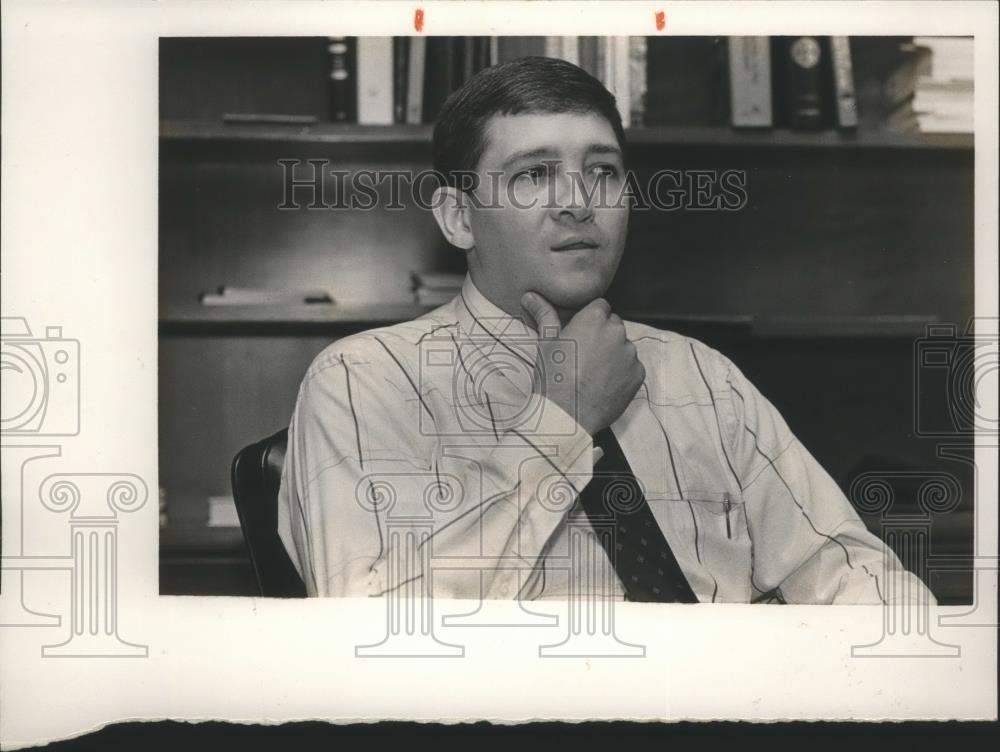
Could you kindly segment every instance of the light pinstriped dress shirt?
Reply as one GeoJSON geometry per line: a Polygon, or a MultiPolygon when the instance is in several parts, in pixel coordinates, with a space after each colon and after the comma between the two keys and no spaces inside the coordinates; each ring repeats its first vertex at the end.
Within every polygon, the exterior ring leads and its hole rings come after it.
{"type": "MultiPolygon", "coordinates": [[[[466,277],[461,294],[451,302],[415,320],[346,337],[330,345],[314,360],[302,383],[293,414],[279,498],[279,534],[310,595],[364,597],[403,587],[452,598],[565,599],[571,591],[623,598],[618,578],[589,577],[574,568],[583,566],[570,541],[591,528],[575,497],[593,476],[593,440],[568,412],[532,392],[536,333],[489,302],[466,277]]],[[[882,603],[888,600],[934,600],[919,579],[903,570],[895,555],[865,527],[837,485],[792,434],[777,411],[724,355],[693,339],[640,324],[624,322],[646,372],[646,381],[612,427],[678,562],[700,602],[882,603]]],[[[571,378],[574,351],[569,344],[544,365],[571,378]]]]}

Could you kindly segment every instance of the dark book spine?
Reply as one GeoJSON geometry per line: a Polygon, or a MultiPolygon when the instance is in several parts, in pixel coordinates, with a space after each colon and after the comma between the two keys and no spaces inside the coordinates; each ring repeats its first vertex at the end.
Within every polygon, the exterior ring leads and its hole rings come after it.
{"type": "Polygon", "coordinates": [[[779,109],[782,115],[782,124],[793,129],[820,129],[827,125],[827,113],[824,104],[824,82],[830,82],[830,77],[823,74],[830,69],[827,62],[828,55],[819,37],[785,37],[776,39],[780,52],[773,57],[778,63],[775,67],[778,79],[776,88],[780,93],[781,103],[779,109]]]}
{"type": "Polygon", "coordinates": [[[409,37],[393,37],[393,123],[406,123],[408,76],[409,37]]]}
{"type": "Polygon", "coordinates": [[[486,36],[478,36],[474,38],[475,40],[475,63],[474,68],[476,72],[490,66],[490,38],[486,36]]]}
{"type": "Polygon", "coordinates": [[[461,75],[459,79],[460,84],[466,82],[473,76],[476,70],[476,38],[471,36],[461,37],[460,47],[461,55],[461,61],[460,65],[461,75]]]}
{"type": "Polygon", "coordinates": [[[356,122],[356,44],[354,39],[349,37],[330,37],[328,47],[329,77],[328,91],[330,120],[334,122],[356,122]]]}
{"type": "Polygon", "coordinates": [[[447,72],[447,76],[445,80],[441,98],[443,102],[460,83],[462,74],[462,41],[461,37],[446,37],[444,48],[445,60],[444,66],[447,72]]]}
{"type": "Polygon", "coordinates": [[[593,77],[598,78],[600,74],[600,69],[598,63],[598,38],[593,36],[583,36],[579,38],[579,56],[580,66],[593,77]]]}
{"type": "MultiPolygon", "coordinates": [[[[729,102],[727,38],[703,36],[685,37],[654,37],[647,37],[647,91],[644,124],[651,126],[690,126],[725,125],[728,119],[729,102]]],[[[598,44],[594,60],[600,70],[603,55],[598,44]]],[[[585,61],[581,48],[581,62],[585,61]]]]}
{"type": "Polygon", "coordinates": [[[428,37],[426,43],[426,56],[424,90],[424,102],[423,123],[430,123],[434,122],[443,103],[450,90],[452,73],[451,66],[451,56],[447,53],[450,46],[450,37],[428,37]]]}

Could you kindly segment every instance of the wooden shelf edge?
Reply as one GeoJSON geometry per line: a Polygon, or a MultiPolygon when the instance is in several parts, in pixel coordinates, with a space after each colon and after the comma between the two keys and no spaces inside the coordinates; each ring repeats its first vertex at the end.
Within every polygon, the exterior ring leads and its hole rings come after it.
{"type": "MultiPolygon", "coordinates": [[[[349,328],[358,331],[412,320],[433,310],[436,306],[393,304],[390,305],[340,309],[329,307],[324,311],[309,310],[304,306],[269,309],[265,311],[243,308],[218,308],[194,309],[168,314],[159,320],[159,331],[162,336],[225,335],[283,333],[321,334],[328,330],[349,328]]],[[[738,331],[745,335],[761,338],[863,338],[924,336],[928,325],[940,323],[940,317],[931,315],[897,315],[841,317],[785,317],[740,315],[688,315],[665,312],[625,310],[621,314],[624,319],[666,328],[689,328],[738,331]]]]}
{"type": "MultiPolygon", "coordinates": [[[[833,129],[813,132],[782,129],[736,129],[726,126],[649,126],[627,129],[626,135],[629,145],[634,147],[681,146],[760,147],[956,150],[972,150],[974,145],[974,134],[918,133],[909,134],[878,130],[838,131],[833,129]]],[[[160,137],[163,142],[180,144],[241,143],[306,144],[338,146],[358,146],[368,144],[397,144],[430,145],[433,125],[392,125],[378,126],[324,123],[305,125],[227,123],[207,120],[165,120],[160,122],[160,137]]]]}
{"type": "Polygon", "coordinates": [[[354,145],[364,143],[430,143],[432,131],[431,125],[398,125],[374,126],[351,124],[320,123],[313,125],[229,123],[207,120],[160,120],[160,139],[168,141],[208,142],[261,142],[354,145]]]}

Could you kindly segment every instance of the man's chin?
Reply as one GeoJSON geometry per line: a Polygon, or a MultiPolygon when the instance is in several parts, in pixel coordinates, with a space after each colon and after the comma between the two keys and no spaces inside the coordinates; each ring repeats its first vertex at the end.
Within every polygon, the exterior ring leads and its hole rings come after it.
{"type": "Polygon", "coordinates": [[[609,285],[601,284],[584,285],[570,289],[561,288],[553,290],[549,299],[553,306],[562,311],[575,313],[585,307],[595,299],[603,297],[609,285]]]}

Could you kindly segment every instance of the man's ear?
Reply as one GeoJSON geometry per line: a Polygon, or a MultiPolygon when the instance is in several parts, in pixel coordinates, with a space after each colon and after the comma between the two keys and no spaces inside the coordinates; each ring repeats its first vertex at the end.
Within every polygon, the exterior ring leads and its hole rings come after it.
{"type": "Polygon", "coordinates": [[[471,250],[474,246],[474,239],[469,220],[469,199],[456,188],[448,186],[443,186],[436,189],[433,195],[431,205],[436,222],[449,243],[465,251],[471,250]]]}

